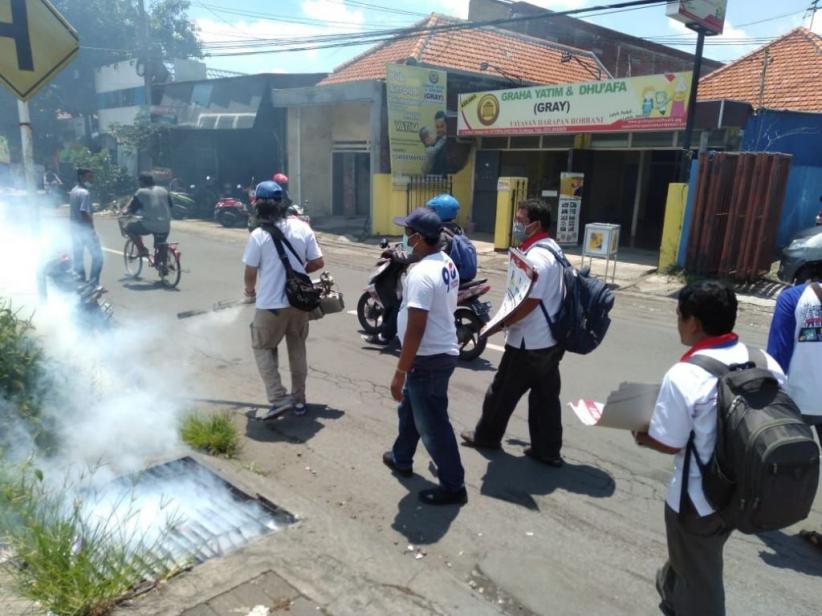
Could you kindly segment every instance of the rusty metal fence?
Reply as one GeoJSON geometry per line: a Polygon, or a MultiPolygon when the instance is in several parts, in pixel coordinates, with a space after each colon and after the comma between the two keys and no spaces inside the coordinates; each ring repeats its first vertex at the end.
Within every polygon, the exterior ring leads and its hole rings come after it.
{"type": "Polygon", "coordinates": [[[445,193],[452,194],[453,186],[452,178],[449,176],[446,177],[427,175],[421,176],[411,176],[406,188],[407,196],[407,213],[409,213],[418,207],[424,206],[431,198],[439,194],[445,193]]]}
{"type": "Polygon", "coordinates": [[[786,191],[791,161],[791,155],[766,153],[705,153],[700,155],[698,176],[691,228],[686,255],[686,270],[693,274],[750,281],[768,271],[775,255],[780,216],[786,191]]]}

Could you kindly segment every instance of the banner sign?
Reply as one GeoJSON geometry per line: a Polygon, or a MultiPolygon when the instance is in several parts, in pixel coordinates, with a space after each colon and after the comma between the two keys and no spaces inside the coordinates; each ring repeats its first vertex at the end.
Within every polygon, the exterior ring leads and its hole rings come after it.
{"type": "Polygon", "coordinates": [[[584,173],[561,173],[559,204],[557,223],[557,243],[561,245],[578,245],[581,208],[581,199],[584,186],[584,173]]]}
{"type": "Polygon", "coordinates": [[[505,294],[497,312],[481,331],[480,336],[484,335],[513,312],[528,296],[537,277],[536,273],[527,261],[524,254],[512,247],[509,251],[509,259],[507,271],[507,284],[505,294]]]}
{"type": "Polygon", "coordinates": [[[443,71],[406,65],[389,64],[386,68],[386,78],[388,126],[391,166],[393,176],[447,175],[446,145],[447,141],[447,118],[446,114],[447,94],[447,73],[443,71]]]}
{"type": "Polygon", "coordinates": [[[668,2],[666,12],[668,16],[693,28],[706,30],[708,35],[723,33],[727,4],[727,0],[675,0],[668,2]]]}
{"type": "Polygon", "coordinates": [[[651,131],[683,130],[686,126],[688,99],[692,77],[691,71],[603,81],[524,88],[465,94],[459,96],[458,136],[526,135],[531,134],[651,131]]]}

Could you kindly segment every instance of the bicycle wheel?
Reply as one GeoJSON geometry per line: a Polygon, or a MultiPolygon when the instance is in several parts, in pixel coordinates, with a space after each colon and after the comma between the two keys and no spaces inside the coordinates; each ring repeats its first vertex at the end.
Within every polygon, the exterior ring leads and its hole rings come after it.
{"type": "Polygon", "coordinates": [[[181,270],[179,253],[166,245],[166,260],[165,267],[158,265],[161,281],[167,287],[174,288],[179,284],[181,277],[181,270]]]}
{"type": "Polygon", "coordinates": [[[125,244],[123,252],[124,264],[126,274],[134,278],[139,277],[143,266],[143,259],[139,254],[139,249],[131,239],[128,239],[125,244]]]}

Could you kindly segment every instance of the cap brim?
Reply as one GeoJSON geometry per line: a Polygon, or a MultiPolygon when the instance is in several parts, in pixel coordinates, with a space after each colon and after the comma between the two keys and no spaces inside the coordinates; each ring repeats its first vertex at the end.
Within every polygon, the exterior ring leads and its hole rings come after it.
{"type": "Polygon", "coordinates": [[[398,216],[393,218],[393,223],[401,227],[406,227],[407,225],[408,217],[398,216]]]}

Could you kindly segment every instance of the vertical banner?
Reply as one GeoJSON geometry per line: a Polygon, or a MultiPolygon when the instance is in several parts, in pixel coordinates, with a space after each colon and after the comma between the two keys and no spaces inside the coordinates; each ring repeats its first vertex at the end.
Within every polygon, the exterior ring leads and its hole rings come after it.
{"type": "Polygon", "coordinates": [[[390,63],[386,68],[387,108],[391,166],[393,176],[409,176],[428,175],[445,176],[448,170],[446,153],[447,137],[447,72],[438,70],[390,63]]]}
{"type": "Polygon", "coordinates": [[[582,196],[584,185],[584,173],[561,173],[559,202],[557,220],[557,243],[561,245],[577,245],[579,240],[580,217],[582,196]]]}

